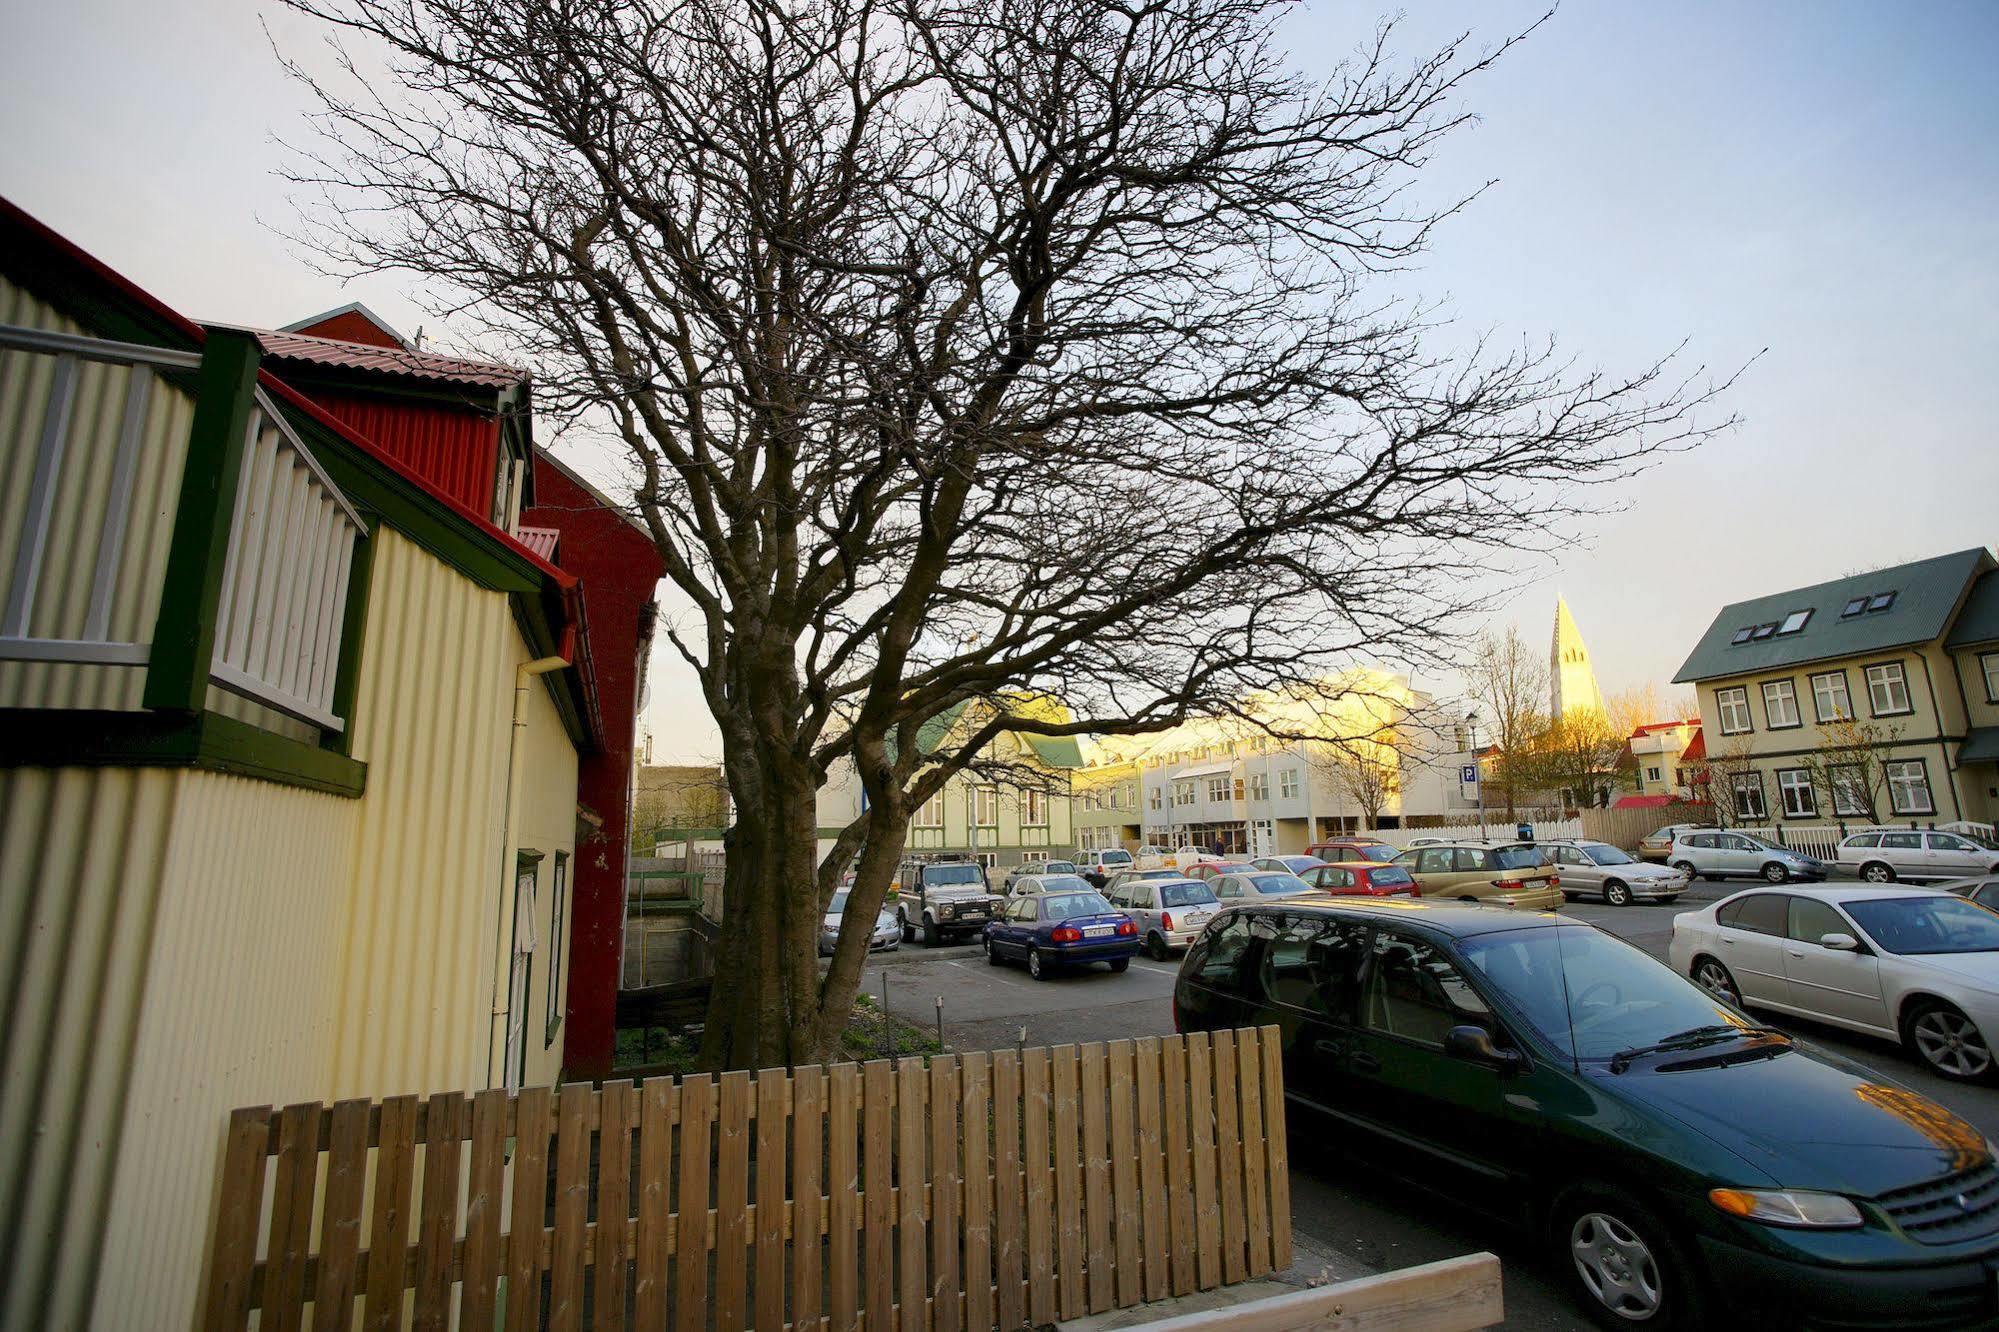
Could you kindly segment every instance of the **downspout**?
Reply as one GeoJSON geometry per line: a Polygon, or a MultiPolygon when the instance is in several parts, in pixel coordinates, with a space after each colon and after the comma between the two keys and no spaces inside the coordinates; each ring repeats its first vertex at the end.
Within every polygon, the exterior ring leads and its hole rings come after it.
{"type": "Polygon", "coordinates": [[[494,1067],[505,1047],[501,1025],[508,1015],[510,964],[508,941],[509,926],[515,913],[507,890],[514,882],[510,852],[514,842],[515,802],[521,756],[521,736],[527,724],[527,708],[532,679],[571,665],[573,631],[565,634],[562,646],[568,655],[549,655],[520,664],[516,671],[499,851],[501,863],[501,908],[496,914],[495,971],[491,1021],[489,1025],[487,1087],[503,1085],[504,1071],[500,1083],[494,1080],[494,1067]]]}

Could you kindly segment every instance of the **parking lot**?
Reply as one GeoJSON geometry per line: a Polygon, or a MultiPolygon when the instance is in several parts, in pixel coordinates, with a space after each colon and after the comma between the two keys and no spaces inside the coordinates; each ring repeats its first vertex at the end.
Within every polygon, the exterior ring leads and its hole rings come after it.
{"type": "MultiPolygon", "coordinates": [[[[1099,967],[1036,983],[1020,967],[990,967],[977,945],[931,949],[907,944],[897,952],[872,958],[864,986],[879,1001],[885,976],[890,1011],[910,1021],[933,1025],[942,999],[945,1041],[953,1049],[991,1048],[1016,1043],[1047,1044],[1171,1033],[1171,994],[1178,963],[1136,958],[1122,976],[1099,967]]],[[[1482,1249],[1497,1251],[1506,1266],[1507,1327],[1583,1329],[1592,1325],[1569,1301],[1532,1240],[1444,1197],[1421,1192],[1342,1153],[1322,1135],[1292,1134],[1294,1223],[1303,1247],[1330,1253],[1372,1270],[1406,1266],[1482,1249]]],[[[1763,1016],[1799,1039],[1869,1066],[1889,1080],[1926,1094],[1957,1112],[1989,1136],[1999,1137],[1999,1088],[1952,1083],[1932,1075],[1892,1044],[1841,1033],[1815,1023],[1763,1016]]],[[[1675,914],[1734,892],[1732,885],[1702,883],[1673,905],[1640,904],[1622,908],[1587,902],[1565,906],[1563,914],[1598,925],[1664,961],[1675,914]]]]}

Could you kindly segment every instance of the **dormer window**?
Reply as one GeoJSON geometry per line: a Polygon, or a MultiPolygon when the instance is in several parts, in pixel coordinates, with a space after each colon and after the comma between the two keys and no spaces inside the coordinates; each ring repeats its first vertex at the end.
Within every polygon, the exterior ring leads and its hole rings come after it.
{"type": "Polygon", "coordinates": [[[1886,610],[1892,606],[1897,595],[1895,591],[1873,595],[1868,601],[1866,607],[1867,612],[1872,613],[1886,610]]]}
{"type": "Polygon", "coordinates": [[[1810,609],[1789,612],[1777,631],[1781,635],[1794,634],[1800,632],[1809,621],[1814,611],[1810,609]]]}
{"type": "Polygon", "coordinates": [[[1863,596],[1853,598],[1846,603],[1841,613],[1842,620],[1862,613],[1866,608],[1868,597],[1863,596]]]}

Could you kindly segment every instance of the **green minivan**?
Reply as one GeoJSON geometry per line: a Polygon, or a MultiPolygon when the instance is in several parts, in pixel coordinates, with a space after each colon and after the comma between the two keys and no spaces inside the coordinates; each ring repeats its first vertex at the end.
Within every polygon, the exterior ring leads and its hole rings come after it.
{"type": "Polygon", "coordinates": [[[1999,1171],[1991,1142],[1950,1111],[1856,1064],[1808,1047],[1756,1022],[1617,937],[1549,913],[1507,912],[1431,899],[1317,898],[1237,905],[1214,917],[1186,956],[1175,987],[1175,1023],[1181,1032],[1273,1024],[1282,1032],[1287,1102],[1341,1130],[1331,1136],[1370,1160],[1532,1227],[1585,1308],[1604,1326],[1649,1329],[1727,1326],[1760,1318],[1774,1326],[1969,1327],[1999,1322],[1999,1171]]]}

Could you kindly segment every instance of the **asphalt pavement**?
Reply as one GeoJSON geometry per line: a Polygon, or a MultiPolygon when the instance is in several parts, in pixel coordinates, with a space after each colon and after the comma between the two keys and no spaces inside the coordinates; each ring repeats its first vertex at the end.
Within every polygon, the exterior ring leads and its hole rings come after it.
{"type": "MultiPolygon", "coordinates": [[[[1293,1132],[1292,1219],[1301,1245],[1338,1257],[1341,1266],[1380,1271],[1486,1250],[1498,1253],[1504,1265],[1506,1328],[1579,1329],[1593,1326],[1571,1301],[1535,1239],[1441,1195],[1423,1191],[1339,1151],[1322,1133],[1293,1132]]],[[[1017,966],[991,967],[977,945],[930,948],[904,944],[898,951],[872,957],[863,985],[878,1002],[886,979],[888,1008],[899,1017],[934,1028],[942,1000],[944,1042],[951,1049],[988,1049],[1019,1044],[1044,1045],[1172,1033],[1171,993],[1178,966],[1138,957],[1122,975],[1100,966],[1037,983],[1017,966]]],[[[1789,1017],[1762,1016],[1807,1043],[1847,1057],[1946,1105],[1991,1137],[1999,1138],[1999,1088],[1951,1083],[1928,1072],[1895,1045],[1789,1017]]],[[[1586,901],[1565,906],[1563,914],[1598,925],[1665,961],[1674,915],[1734,892],[1737,886],[1702,882],[1674,904],[1640,903],[1621,908],[1586,901]]]]}

